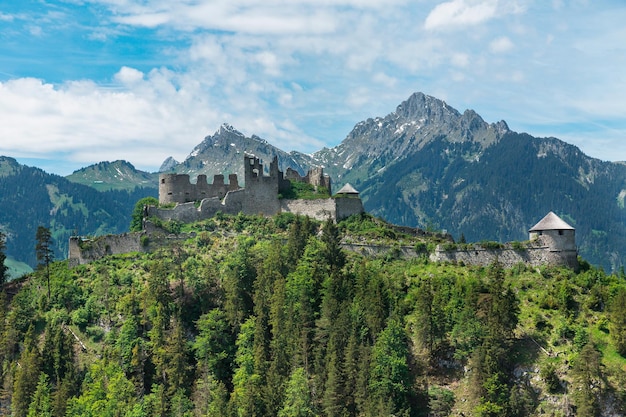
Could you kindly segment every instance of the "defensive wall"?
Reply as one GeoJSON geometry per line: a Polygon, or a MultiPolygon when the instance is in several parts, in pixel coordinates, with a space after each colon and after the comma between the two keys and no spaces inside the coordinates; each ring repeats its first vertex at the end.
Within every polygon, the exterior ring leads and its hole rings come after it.
{"type": "Polygon", "coordinates": [[[166,221],[172,220],[187,223],[204,220],[215,216],[218,212],[235,215],[239,213],[254,215],[258,214],[271,216],[281,213],[290,213],[308,216],[315,219],[323,221],[330,218],[340,221],[354,214],[358,214],[364,211],[361,198],[342,197],[310,200],[296,199],[277,199],[268,202],[269,199],[251,199],[242,189],[235,192],[229,192],[223,201],[216,198],[203,199],[199,204],[193,202],[178,204],[172,208],[161,208],[154,206],[148,206],[145,211],[148,217],[154,216],[166,221]]]}
{"type": "MultiPolygon", "coordinates": [[[[397,245],[381,245],[346,242],[341,244],[342,248],[370,257],[389,256],[402,259],[410,259],[426,256],[433,262],[448,262],[467,265],[488,266],[497,260],[506,269],[521,263],[535,267],[546,265],[565,266],[577,271],[578,266],[577,251],[570,248],[562,249],[559,245],[550,246],[551,240],[538,237],[529,242],[500,244],[491,243],[499,247],[483,246],[479,244],[454,244],[450,235],[440,235],[440,239],[447,239],[449,243],[437,245],[434,252],[429,253],[415,246],[397,245]]],[[[148,221],[144,223],[145,230],[141,232],[102,236],[94,238],[71,237],[69,244],[69,261],[70,267],[88,263],[107,256],[135,252],[150,252],[180,240],[185,240],[193,236],[188,234],[173,235],[163,233],[148,221]]],[[[408,232],[417,236],[432,235],[420,229],[406,228],[408,232]]],[[[326,214],[324,206],[320,206],[320,213],[326,214]]],[[[193,207],[193,202],[181,206],[193,207]]],[[[299,212],[305,216],[312,213],[299,212]]]]}
{"type": "MultiPolygon", "coordinates": [[[[190,238],[186,235],[166,235],[160,230],[153,230],[148,219],[153,216],[165,221],[173,220],[185,223],[198,221],[213,217],[219,212],[235,215],[240,214],[272,216],[283,212],[304,215],[323,221],[329,218],[339,221],[355,214],[363,213],[364,209],[358,192],[347,183],[334,198],[312,199],[280,199],[281,193],[290,189],[292,181],[300,181],[331,190],[330,178],[319,168],[312,169],[304,177],[290,168],[285,176],[278,168],[278,161],[275,156],[269,168],[269,175],[264,175],[264,167],[259,159],[250,155],[244,155],[245,188],[240,188],[236,174],[229,175],[229,184],[224,184],[224,175],[215,175],[213,184],[208,184],[205,175],[199,175],[196,184],[191,183],[187,174],[161,174],[159,180],[159,203],[176,205],[171,208],[148,206],[144,212],[144,231],[137,233],[104,236],[93,239],[70,237],[69,248],[70,266],[87,263],[105,256],[134,252],[148,252],[177,240],[190,238]]],[[[454,244],[450,236],[447,243],[439,246],[428,256],[432,262],[449,262],[485,266],[497,261],[507,268],[523,263],[531,266],[552,265],[561,265],[577,270],[579,266],[575,241],[575,229],[551,212],[529,231],[529,242],[487,245],[475,244],[454,244]]],[[[423,256],[428,253],[414,247],[369,245],[345,243],[343,248],[371,256],[391,254],[403,258],[423,256]]],[[[419,229],[406,228],[413,234],[419,234],[419,229]]]]}
{"type": "Polygon", "coordinates": [[[478,244],[470,245],[464,245],[460,248],[446,248],[445,245],[438,245],[435,251],[430,254],[430,260],[434,262],[450,262],[468,265],[487,266],[497,261],[505,268],[510,268],[520,263],[523,263],[535,267],[545,265],[560,266],[564,266],[577,270],[579,266],[576,251],[555,251],[551,246],[531,244],[523,247],[519,247],[510,243],[506,243],[499,248],[488,248],[483,247],[478,244]]]}
{"type": "Polygon", "coordinates": [[[239,189],[238,179],[236,174],[229,174],[229,183],[225,184],[223,175],[215,175],[212,184],[208,184],[206,175],[198,175],[196,184],[191,184],[189,175],[185,174],[161,174],[159,178],[159,200],[161,204],[180,203],[188,202],[215,197],[220,199],[224,198],[227,192],[239,189]]]}
{"type": "Polygon", "coordinates": [[[174,235],[167,235],[163,233],[154,233],[143,231],[113,235],[107,235],[85,238],[87,237],[72,236],[69,240],[69,248],[68,259],[70,268],[80,265],[89,263],[107,256],[125,254],[135,252],[150,252],[180,240],[185,240],[193,236],[188,234],[174,235]]]}

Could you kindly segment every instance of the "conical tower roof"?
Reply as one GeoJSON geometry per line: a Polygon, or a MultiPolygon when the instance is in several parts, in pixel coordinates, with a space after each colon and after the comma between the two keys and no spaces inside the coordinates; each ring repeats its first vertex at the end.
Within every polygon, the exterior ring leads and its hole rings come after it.
{"type": "Polygon", "coordinates": [[[347,183],[335,194],[359,194],[359,190],[358,192],[351,184],[347,183]]]}
{"type": "Polygon", "coordinates": [[[528,231],[530,232],[550,230],[576,230],[553,212],[551,211],[541,220],[534,226],[528,231]]]}

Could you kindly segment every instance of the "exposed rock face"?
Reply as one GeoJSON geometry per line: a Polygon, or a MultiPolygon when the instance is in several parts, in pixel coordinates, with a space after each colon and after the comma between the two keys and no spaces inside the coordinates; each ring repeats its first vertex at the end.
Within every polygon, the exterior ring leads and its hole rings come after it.
{"type": "Polygon", "coordinates": [[[304,175],[308,169],[311,158],[298,152],[287,153],[277,148],[258,136],[247,137],[228,124],[224,124],[212,135],[208,136],[198,145],[192,151],[184,161],[172,167],[172,170],[180,174],[189,174],[192,179],[203,173],[210,178],[215,174],[237,174],[239,178],[244,178],[244,172],[241,163],[244,154],[250,154],[267,163],[273,160],[274,156],[278,157],[279,168],[284,171],[289,167],[304,175]]]}
{"type": "Polygon", "coordinates": [[[175,168],[179,163],[177,160],[170,156],[170,157],[166,158],[166,159],[161,165],[158,172],[160,173],[167,172],[174,170],[175,168]]]}
{"type": "Polygon", "coordinates": [[[489,125],[474,110],[467,110],[462,114],[439,99],[419,93],[414,93],[409,99],[399,105],[395,111],[384,117],[371,118],[357,124],[340,145],[334,148],[322,150],[314,154],[314,159],[324,165],[329,173],[340,175],[352,169],[361,169],[361,165],[373,165],[378,159],[393,160],[420,151],[424,146],[435,140],[445,137],[451,142],[472,142],[479,145],[476,150],[478,151],[501,139],[503,135],[510,131],[504,121],[489,125]]]}

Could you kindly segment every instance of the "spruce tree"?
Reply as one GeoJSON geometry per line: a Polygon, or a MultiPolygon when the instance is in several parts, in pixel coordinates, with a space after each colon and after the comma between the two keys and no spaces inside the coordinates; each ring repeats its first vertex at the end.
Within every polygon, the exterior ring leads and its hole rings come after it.
{"type": "Polygon", "coordinates": [[[50,271],[49,264],[53,261],[54,257],[52,246],[52,236],[49,228],[43,226],[39,226],[36,233],[36,245],[35,247],[37,260],[40,262],[40,266],[45,267],[45,276],[47,280],[47,285],[48,299],[49,301],[51,296],[50,279],[50,271]]]}

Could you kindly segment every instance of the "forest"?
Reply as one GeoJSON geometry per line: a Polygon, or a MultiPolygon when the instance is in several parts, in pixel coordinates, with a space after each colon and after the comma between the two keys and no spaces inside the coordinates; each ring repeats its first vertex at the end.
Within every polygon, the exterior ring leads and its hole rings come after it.
{"type": "Polygon", "coordinates": [[[368,214],[352,217],[337,224],[286,214],[273,217],[220,215],[194,224],[163,224],[164,229],[193,233],[187,241],[154,252],[121,254],[70,269],[66,261],[50,262],[24,278],[5,283],[0,297],[0,414],[16,416],[294,416],[579,416],[622,415],[626,410],[626,283],[624,273],[608,274],[581,259],[579,272],[553,267],[531,268],[521,264],[506,270],[497,262],[486,268],[429,262],[428,250],[438,243],[434,238],[408,235],[368,214]],[[388,245],[390,249],[374,257],[347,251],[340,245],[346,241],[388,245]],[[398,243],[415,245],[416,258],[402,260],[393,245],[398,243]]]}

